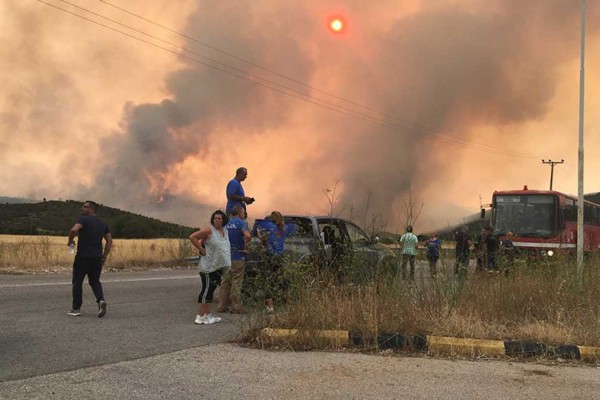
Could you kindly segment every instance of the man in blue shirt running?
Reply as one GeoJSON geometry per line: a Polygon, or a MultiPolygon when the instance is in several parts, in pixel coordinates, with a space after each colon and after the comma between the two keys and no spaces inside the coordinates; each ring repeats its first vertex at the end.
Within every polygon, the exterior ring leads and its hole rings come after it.
{"type": "Polygon", "coordinates": [[[243,187],[241,183],[247,178],[248,173],[246,167],[241,167],[236,170],[236,176],[228,182],[226,189],[227,202],[226,206],[226,210],[227,215],[231,215],[233,209],[236,205],[240,205],[246,212],[246,206],[251,204],[256,200],[252,197],[246,196],[243,187]]]}

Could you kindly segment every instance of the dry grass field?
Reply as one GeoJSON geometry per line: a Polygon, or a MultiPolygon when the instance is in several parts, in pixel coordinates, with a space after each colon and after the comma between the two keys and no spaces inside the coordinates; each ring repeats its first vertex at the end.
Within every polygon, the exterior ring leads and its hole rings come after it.
{"type": "MultiPolygon", "coordinates": [[[[368,337],[376,337],[379,332],[395,332],[479,339],[520,340],[552,344],[569,344],[600,346],[600,303],[597,298],[600,291],[600,261],[588,258],[583,282],[579,281],[573,260],[564,260],[546,265],[514,264],[508,274],[483,272],[470,274],[463,280],[453,275],[453,258],[447,258],[442,261],[441,272],[433,279],[428,276],[419,277],[415,280],[407,280],[393,274],[382,276],[375,280],[347,279],[340,283],[338,276],[330,277],[307,265],[307,272],[291,282],[285,301],[287,307],[281,308],[275,319],[271,319],[271,327],[305,330],[346,330],[359,332],[368,337]]],[[[298,344],[297,348],[320,347],[316,344],[304,342],[298,344]]],[[[365,347],[373,347],[374,343],[365,343],[365,347]]]]}
{"type": "MultiPolygon", "coordinates": [[[[39,236],[0,235],[0,273],[44,273],[70,271],[72,266],[74,256],[68,252],[67,237],[39,236]]],[[[187,238],[183,239],[114,239],[111,253],[105,264],[105,270],[138,270],[173,266],[180,264],[181,260],[192,255],[192,247],[187,238]]]]}

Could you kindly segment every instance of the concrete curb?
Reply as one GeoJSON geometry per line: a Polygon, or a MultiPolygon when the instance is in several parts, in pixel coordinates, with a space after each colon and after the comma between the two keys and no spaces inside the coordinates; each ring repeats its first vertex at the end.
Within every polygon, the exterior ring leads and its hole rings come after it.
{"type": "Polygon", "coordinates": [[[273,339],[282,339],[290,341],[311,339],[337,346],[359,346],[376,340],[379,349],[402,349],[418,351],[424,351],[434,354],[499,357],[505,356],[516,357],[540,357],[559,358],[600,363],[600,347],[569,345],[552,346],[534,342],[503,340],[489,340],[458,338],[426,335],[406,335],[398,333],[379,333],[376,338],[366,337],[359,333],[350,331],[326,330],[308,331],[304,330],[264,328],[261,332],[261,337],[273,339]]]}

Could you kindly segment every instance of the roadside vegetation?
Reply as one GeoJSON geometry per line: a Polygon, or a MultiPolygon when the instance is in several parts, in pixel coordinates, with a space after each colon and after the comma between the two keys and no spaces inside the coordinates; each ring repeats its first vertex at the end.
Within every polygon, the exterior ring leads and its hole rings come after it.
{"type": "MultiPolygon", "coordinates": [[[[600,346],[600,305],[597,297],[600,292],[600,261],[596,258],[587,259],[583,283],[577,277],[575,262],[565,258],[552,263],[511,263],[508,272],[495,273],[470,271],[466,279],[460,279],[454,276],[454,259],[449,254],[438,263],[439,272],[436,277],[417,273],[415,280],[402,279],[395,271],[395,267],[378,269],[374,267],[343,267],[340,273],[321,269],[313,265],[286,265],[286,276],[289,280],[289,289],[279,300],[282,305],[275,316],[261,314],[262,318],[251,318],[249,341],[256,340],[263,345],[277,344],[299,349],[326,347],[332,344],[317,343],[308,334],[293,342],[277,340],[270,343],[259,337],[259,328],[265,327],[297,329],[308,332],[316,330],[337,330],[357,332],[368,338],[376,338],[378,333],[418,334],[464,338],[501,340],[520,340],[554,345],[565,344],[600,346]]],[[[376,342],[367,340],[364,347],[376,349],[376,342]]],[[[268,282],[253,282],[254,287],[269,286],[268,282]]],[[[421,269],[428,270],[426,263],[420,260],[421,269]]]]}
{"type": "MultiPolygon", "coordinates": [[[[46,236],[0,235],[0,273],[29,274],[71,271],[74,255],[68,253],[67,237],[46,236]]],[[[187,239],[114,239],[112,251],[105,265],[105,270],[145,270],[164,267],[172,267],[181,265],[190,266],[192,265],[181,261],[192,256],[192,247],[187,239]]]]}

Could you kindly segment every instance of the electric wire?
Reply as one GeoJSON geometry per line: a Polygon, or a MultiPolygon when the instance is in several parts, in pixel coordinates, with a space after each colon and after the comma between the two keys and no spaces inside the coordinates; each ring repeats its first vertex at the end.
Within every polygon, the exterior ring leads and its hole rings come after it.
{"type": "MultiPolygon", "coordinates": [[[[144,17],[136,13],[105,0],[97,0],[100,2],[122,12],[172,33],[217,52],[269,73],[305,87],[314,91],[331,97],[368,111],[374,113],[390,118],[401,123],[427,131],[435,135],[440,135],[437,131],[432,128],[419,124],[400,120],[396,116],[356,102],[308,84],[299,80],[253,62],[247,59],[238,56],[186,34],[144,17]]],[[[502,149],[527,158],[536,158],[529,154],[502,149]]],[[[476,142],[472,142],[474,144],[495,149],[499,148],[481,143],[476,142]]],[[[470,142],[470,141],[450,135],[443,135],[461,141],[470,142]]]]}
{"type": "MultiPolygon", "coordinates": [[[[195,55],[209,61],[247,76],[242,76],[209,63],[186,55],[102,23],[87,17],[42,0],[36,0],[41,3],[84,20],[160,49],[232,76],[314,105],[318,106],[365,121],[377,124],[394,130],[413,135],[419,133],[414,130],[407,131],[407,128],[378,119],[369,115],[352,110],[313,96],[262,77],[256,75],[203,55],[194,51],[162,39],[97,13],[64,0],[59,1],[140,34],[181,50],[195,55]]],[[[493,154],[526,158],[536,158],[529,154],[509,150],[448,135],[433,133],[429,136],[425,135],[423,139],[436,141],[447,144],[469,146],[480,146],[481,150],[493,154]]],[[[276,75],[291,79],[281,74],[276,75]]],[[[109,4],[103,0],[98,0],[104,3],[109,4]]],[[[339,97],[348,102],[353,102],[339,97]]],[[[268,71],[270,70],[260,67],[268,71]]]]}

